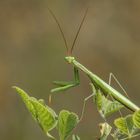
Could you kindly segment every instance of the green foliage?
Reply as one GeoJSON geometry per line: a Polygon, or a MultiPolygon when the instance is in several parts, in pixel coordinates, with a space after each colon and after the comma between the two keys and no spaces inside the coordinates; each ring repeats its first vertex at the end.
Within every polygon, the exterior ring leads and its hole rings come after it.
{"type": "MultiPolygon", "coordinates": [[[[67,111],[68,110],[62,110],[59,114],[59,116],[56,115],[55,111],[45,104],[44,100],[42,99],[37,100],[36,98],[32,97],[31,97],[24,91],[18,87],[13,87],[17,92],[20,96],[25,104],[27,108],[31,114],[34,120],[38,123],[41,128],[47,135],[50,139],[54,140],[57,138],[55,138],[49,133],[50,131],[58,126],[59,133],[60,137],[60,140],[66,140],[71,134],[73,129],[75,128],[79,121],[79,119],[77,115],[75,113],[67,111]]],[[[73,140],[79,140],[79,137],[77,136],[73,136],[73,140]]]]}
{"type": "Polygon", "coordinates": [[[30,101],[29,99],[32,97],[28,96],[28,94],[24,91],[18,87],[15,86],[12,88],[16,89],[17,93],[19,94],[26,106],[29,111],[34,119],[35,121],[36,119],[37,115],[36,117],[36,112],[33,105],[30,101]]]}
{"type": "MultiPolygon", "coordinates": [[[[24,91],[18,87],[13,87],[17,92],[20,96],[25,104],[28,110],[31,114],[33,118],[47,135],[50,139],[55,140],[57,139],[54,137],[49,133],[52,129],[57,128],[59,134],[60,140],[67,140],[72,133],[72,132],[79,122],[79,117],[75,113],[64,110],[60,111],[59,116],[57,116],[54,110],[45,104],[44,100],[42,99],[37,100],[36,98],[32,97],[31,97],[24,91]]],[[[140,125],[140,109],[133,114],[129,115],[128,116],[115,119],[114,123],[116,127],[114,133],[110,135],[112,135],[114,140],[122,140],[129,139],[135,137],[139,135],[140,125]]],[[[95,88],[93,88],[94,92],[96,91],[96,94],[94,94],[94,100],[97,106],[97,108],[103,118],[107,117],[115,112],[119,111],[124,106],[122,105],[117,101],[112,101],[107,98],[102,94],[100,90],[95,91],[95,88]]],[[[100,131],[101,135],[99,139],[100,140],[107,140],[107,139],[111,132],[112,128],[107,122],[100,124],[100,131]]],[[[72,135],[72,140],[80,140],[80,137],[77,135],[72,135]]]]}
{"type": "Polygon", "coordinates": [[[18,93],[21,97],[27,108],[32,115],[32,116],[36,121],[45,133],[52,139],[54,139],[53,136],[50,135],[49,132],[50,131],[54,128],[56,127],[58,120],[57,122],[57,117],[56,113],[43,102],[43,100],[39,100],[39,101],[35,98],[34,97],[30,97],[26,92],[21,89],[17,87],[14,87],[18,93]]]}
{"type": "Polygon", "coordinates": [[[133,120],[136,127],[140,128],[140,110],[139,110],[135,112],[133,116],[133,120]]]}
{"type": "Polygon", "coordinates": [[[54,128],[57,124],[57,116],[54,111],[47,106],[42,105],[41,103],[34,99],[30,99],[30,101],[33,105],[36,112],[36,117],[37,121],[40,125],[44,132],[46,132],[46,133],[54,128]]]}
{"type": "Polygon", "coordinates": [[[100,134],[101,132],[100,140],[106,140],[110,133],[112,128],[109,124],[105,122],[106,123],[103,123],[99,124],[100,128],[100,134]]]}
{"type": "Polygon", "coordinates": [[[114,137],[117,137],[119,139],[129,138],[129,139],[133,137],[138,131],[138,129],[135,125],[133,121],[133,115],[129,115],[124,118],[124,117],[119,118],[114,121],[115,127],[116,125],[117,129],[114,134],[114,137]]]}
{"type": "Polygon", "coordinates": [[[124,107],[124,106],[117,101],[112,101],[108,99],[102,94],[100,90],[97,90],[95,96],[95,98],[94,99],[97,106],[98,110],[103,118],[105,118],[120,110],[120,109],[124,107]]]}
{"type": "Polygon", "coordinates": [[[58,125],[60,140],[66,140],[71,133],[72,131],[78,123],[79,121],[78,116],[74,113],[68,112],[70,111],[62,110],[59,115],[58,120],[58,125]]]}
{"type": "MultiPolygon", "coordinates": [[[[32,97],[31,97],[24,91],[18,87],[13,87],[17,92],[20,96],[25,104],[28,110],[31,114],[34,120],[38,123],[41,128],[51,140],[56,140],[56,138],[51,135],[49,132],[55,128],[57,128],[59,135],[59,139],[62,140],[66,140],[71,136],[72,132],[77,125],[80,121],[82,119],[79,119],[78,115],[72,112],[70,112],[66,110],[61,110],[58,116],[57,115],[54,110],[47,105],[45,103],[43,99],[41,99],[37,100],[36,98],[32,97]]],[[[114,121],[115,126],[115,130],[112,134],[111,133],[112,127],[109,123],[105,122],[100,124],[99,123],[101,136],[100,135],[99,140],[107,140],[108,136],[111,134],[111,136],[112,136],[114,140],[125,140],[130,139],[139,135],[140,127],[140,110],[139,110],[134,113],[135,114],[128,115],[125,117],[116,118],[114,121]]],[[[97,92],[94,95],[94,100],[97,106],[97,108],[103,118],[107,118],[107,117],[115,112],[119,111],[124,106],[119,103],[119,102],[114,100],[112,101],[105,97],[100,90],[96,90],[92,86],[92,89],[97,92]]],[[[80,140],[80,136],[72,134],[72,140],[80,140]]]]}
{"type": "Polygon", "coordinates": [[[80,140],[80,137],[77,135],[72,135],[72,140],[80,140]]]}
{"type": "Polygon", "coordinates": [[[132,116],[129,116],[125,118],[122,117],[115,120],[114,123],[119,130],[123,133],[127,135],[131,135],[131,133],[133,129],[133,127],[132,116]]]}

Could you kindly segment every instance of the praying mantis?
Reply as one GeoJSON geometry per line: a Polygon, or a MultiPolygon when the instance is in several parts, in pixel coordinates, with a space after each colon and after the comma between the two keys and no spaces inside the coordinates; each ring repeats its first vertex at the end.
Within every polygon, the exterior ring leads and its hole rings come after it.
{"type": "MultiPolygon", "coordinates": [[[[56,114],[54,110],[47,105],[43,99],[37,99],[29,95],[24,91],[18,87],[15,86],[13,87],[18,93],[21,97],[27,108],[31,114],[33,118],[47,135],[51,140],[56,140],[56,138],[51,135],[50,131],[56,127],[59,133],[60,140],[67,140],[71,133],[78,123],[82,120],[85,108],[86,102],[92,97],[102,118],[103,118],[105,122],[99,124],[100,128],[101,136],[97,140],[106,140],[110,134],[114,140],[125,140],[133,138],[140,135],[139,131],[140,129],[140,108],[130,100],[130,99],[119,92],[111,86],[111,78],[113,77],[114,79],[121,88],[126,93],[125,91],[118,81],[115,76],[111,72],[109,79],[109,83],[107,83],[98,76],[89,70],[83,65],[79,62],[77,60],[72,54],[75,44],[81,29],[86,17],[88,11],[88,7],[86,10],[83,17],[75,37],[71,48],[68,47],[66,39],[62,29],[58,20],[52,10],[48,8],[49,11],[56,22],[58,26],[64,41],[67,52],[67,56],[65,58],[66,62],[72,66],[74,70],[74,81],[67,82],[63,81],[54,81],[54,84],[59,86],[51,90],[49,101],[51,103],[51,97],[55,92],[64,91],[77,86],[80,84],[79,70],[86,74],[89,79],[92,90],[92,94],[84,99],[84,102],[80,118],[77,114],[72,112],[65,110],[60,111],[59,115],[56,114]],[[118,111],[120,112],[121,117],[114,120],[115,128],[114,133],[111,132],[112,128],[109,124],[106,119],[109,115],[113,114],[118,111]],[[119,110],[124,107],[125,107],[134,113],[123,117],[119,110]]],[[[71,140],[80,140],[80,137],[77,135],[73,135],[71,140]]]]}
{"type": "MultiPolygon", "coordinates": [[[[110,96],[115,100],[119,102],[121,104],[125,106],[125,107],[133,112],[134,112],[140,109],[140,108],[126,97],[119,92],[115,89],[109,84],[108,84],[103,80],[95,74],[86,68],[86,67],[76,60],[76,58],[72,56],[72,53],[77,39],[82,26],[86,17],[88,11],[88,7],[86,10],[83,17],[77,32],[73,42],[71,48],[68,47],[67,42],[67,41],[64,34],[59,22],[52,10],[48,8],[49,11],[57,24],[63,39],[65,44],[65,46],[67,50],[67,56],[65,57],[66,63],[67,61],[69,65],[70,63],[74,69],[74,81],[69,82],[61,81],[54,81],[54,84],[59,86],[51,90],[52,93],[62,91],[67,90],[80,84],[79,74],[79,70],[80,70],[86,74],[90,80],[92,88],[93,86],[95,92],[99,90],[106,96],[110,96]]],[[[93,96],[90,96],[85,99],[88,99],[93,96]]]]}

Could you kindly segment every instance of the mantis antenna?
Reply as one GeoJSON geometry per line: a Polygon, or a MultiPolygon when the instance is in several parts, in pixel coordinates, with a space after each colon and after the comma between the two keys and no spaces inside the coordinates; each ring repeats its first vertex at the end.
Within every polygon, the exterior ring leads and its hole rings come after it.
{"type": "Polygon", "coordinates": [[[79,27],[73,42],[72,45],[72,46],[69,50],[68,45],[68,44],[64,33],[58,20],[56,17],[56,16],[50,8],[48,8],[49,11],[52,16],[57,24],[61,33],[63,39],[65,44],[66,50],[67,48],[67,53],[68,55],[72,55],[72,52],[73,50],[77,39],[82,26],[85,20],[88,10],[88,7],[85,12],[82,20],[79,27]]]}
{"type": "Polygon", "coordinates": [[[49,7],[48,9],[49,11],[52,16],[56,22],[59,28],[61,34],[64,41],[67,52],[69,52],[69,50],[66,38],[60,24],[58,20],[53,12],[49,7]]]}
{"type": "Polygon", "coordinates": [[[82,20],[79,27],[73,42],[70,52],[71,55],[72,53],[73,50],[77,39],[82,26],[84,22],[87,15],[88,9],[90,8],[87,8],[85,12],[82,20]]]}

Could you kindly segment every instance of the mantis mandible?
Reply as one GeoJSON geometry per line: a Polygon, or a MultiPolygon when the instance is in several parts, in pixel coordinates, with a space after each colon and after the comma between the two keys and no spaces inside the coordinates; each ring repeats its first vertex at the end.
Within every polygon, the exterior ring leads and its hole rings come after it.
{"type": "Polygon", "coordinates": [[[140,109],[140,108],[131,101],[130,100],[115,89],[104,81],[99,77],[95,74],[93,73],[84,66],[79,62],[77,61],[75,57],[72,56],[72,53],[77,39],[81,28],[83,24],[87,14],[88,10],[88,7],[86,10],[83,17],[77,32],[73,42],[71,48],[68,47],[66,39],[59,22],[54,13],[48,8],[49,11],[56,22],[59,28],[59,29],[64,41],[66,49],[67,49],[67,56],[65,58],[66,61],[73,66],[74,70],[74,81],[69,82],[59,81],[54,81],[54,85],[55,83],[58,87],[51,90],[52,94],[54,92],[63,91],[76,86],[80,84],[79,73],[78,71],[80,70],[84,72],[88,77],[90,80],[92,85],[94,85],[95,89],[98,90],[98,89],[104,93],[104,95],[109,95],[111,96],[117,101],[123,105],[130,110],[134,112],[140,109]]]}

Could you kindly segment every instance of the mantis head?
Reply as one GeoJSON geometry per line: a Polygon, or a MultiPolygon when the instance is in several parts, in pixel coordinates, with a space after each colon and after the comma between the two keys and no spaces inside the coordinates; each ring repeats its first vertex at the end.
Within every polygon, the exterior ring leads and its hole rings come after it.
{"type": "Polygon", "coordinates": [[[69,64],[73,62],[74,59],[75,61],[75,58],[71,56],[67,56],[66,58],[65,56],[65,59],[69,64]]]}

